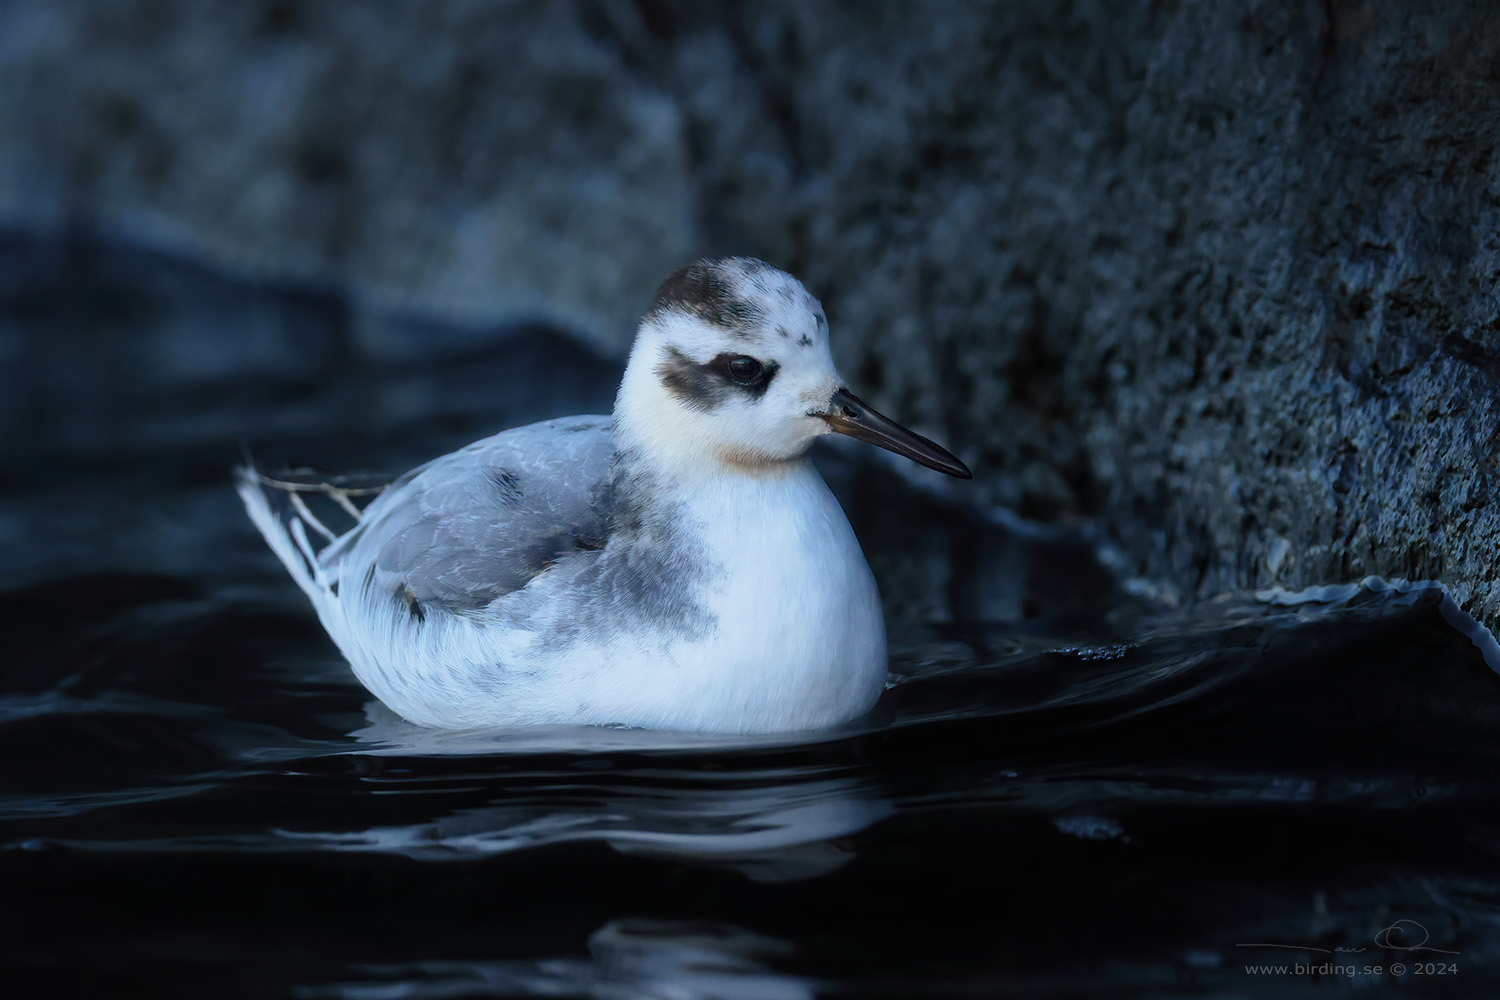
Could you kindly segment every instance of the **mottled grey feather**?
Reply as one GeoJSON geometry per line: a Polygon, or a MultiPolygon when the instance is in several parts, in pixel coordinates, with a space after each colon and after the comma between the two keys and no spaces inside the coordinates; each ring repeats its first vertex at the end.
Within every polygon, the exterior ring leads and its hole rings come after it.
{"type": "Polygon", "coordinates": [[[608,538],[611,521],[609,479],[613,452],[607,416],[572,417],[505,431],[442,457],[403,476],[365,510],[360,526],[321,552],[318,562],[333,576],[346,560],[360,572],[370,566],[367,586],[404,604],[415,618],[429,606],[459,613],[485,607],[497,598],[520,589],[564,555],[599,550],[608,538]]]}

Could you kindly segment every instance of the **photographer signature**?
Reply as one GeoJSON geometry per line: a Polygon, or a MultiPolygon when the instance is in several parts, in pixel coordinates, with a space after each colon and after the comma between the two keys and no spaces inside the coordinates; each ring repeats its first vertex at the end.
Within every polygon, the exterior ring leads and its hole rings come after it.
{"type": "MultiPolygon", "coordinates": [[[[1456,955],[1460,952],[1428,946],[1430,935],[1424,926],[1413,920],[1401,919],[1382,929],[1374,937],[1374,944],[1381,949],[1410,952],[1428,952],[1446,955],[1456,955]],[[1416,939],[1414,943],[1401,943],[1409,937],[1416,939]]],[[[1366,946],[1353,947],[1339,946],[1331,948],[1302,944],[1262,943],[1237,943],[1234,947],[1276,948],[1332,954],[1341,953],[1360,953],[1368,950],[1366,946]]]]}

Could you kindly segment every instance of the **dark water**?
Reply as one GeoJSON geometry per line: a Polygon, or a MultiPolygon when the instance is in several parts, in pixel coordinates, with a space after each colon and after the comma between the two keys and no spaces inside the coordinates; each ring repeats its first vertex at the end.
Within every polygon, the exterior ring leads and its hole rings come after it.
{"type": "Polygon", "coordinates": [[[542,330],[458,331],[400,317],[375,330],[339,295],[214,277],[155,254],[11,236],[0,249],[0,349],[8,360],[0,531],[0,617],[7,653],[0,680],[0,951],[15,995],[291,995],[308,997],[953,995],[990,996],[1497,995],[1500,904],[1500,679],[1445,617],[1439,593],[1352,590],[1322,603],[1279,607],[1242,596],[1162,617],[1113,592],[1086,539],[1029,530],[904,486],[883,466],[840,451],[819,458],[851,514],[892,605],[892,688],[870,719],[808,739],[717,739],[600,728],[445,734],[415,730],[371,703],[237,508],[226,475],[247,437],[260,455],[394,470],[510,423],[608,407],[616,369],[542,330]],[[1322,972],[1248,972],[1247,965],[1322,967],[1322,972]]]}

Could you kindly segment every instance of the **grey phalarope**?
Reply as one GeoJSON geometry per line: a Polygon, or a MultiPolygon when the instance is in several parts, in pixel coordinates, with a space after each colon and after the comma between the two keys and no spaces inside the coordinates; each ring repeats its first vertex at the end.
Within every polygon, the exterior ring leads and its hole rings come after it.
{"type": "Polygon", "coordinates": [[[253,522],[308,598],[360,681],[391,709],[420,726],[459,728],[545,723],[614,724],[677,730],[754,733],[806,730],[851,720],[874,706],[886,679],[885,629],[874,580],[848,521],[806,454],[817,436],[838,432],[872,443],[949,475],[969,479],[969,470],[946,450],[880,415],[849,392],[833,365],[824,310],[796,278],[756,259],[730,258],[694,263],[667,278],[641,322],[611,416],[570,416],[501,432],[425,464],[390,483],[363,511],[328,489],[358,521],[340,536],[323,526],[294,489],[278,512],[273,483],[249,468],[238,469],[238,491],[253,522]]]}

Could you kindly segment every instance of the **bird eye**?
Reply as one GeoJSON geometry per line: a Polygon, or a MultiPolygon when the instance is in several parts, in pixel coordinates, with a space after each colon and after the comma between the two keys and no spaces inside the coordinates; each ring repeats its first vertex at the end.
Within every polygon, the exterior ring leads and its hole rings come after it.
{"type": "Polygon", "coordinates": [[[736,356],[729,361],[727,367],[730,378],[737,383],[743,385],[753,385],[761,379],[764,369],[762,363],[753,357],[745,356],[736,356]]]}

